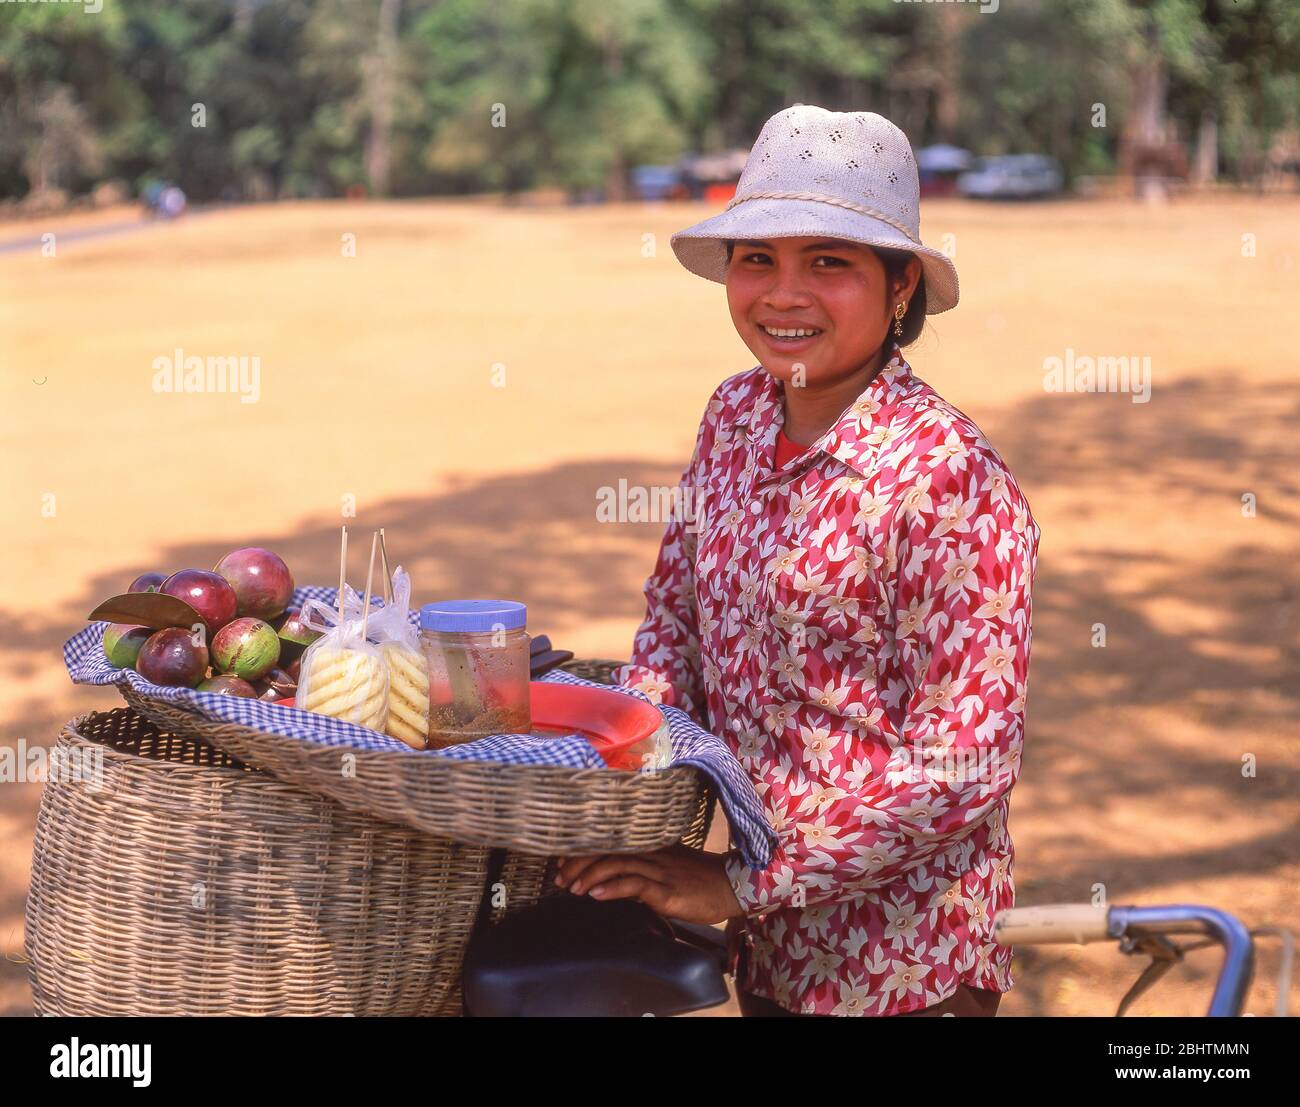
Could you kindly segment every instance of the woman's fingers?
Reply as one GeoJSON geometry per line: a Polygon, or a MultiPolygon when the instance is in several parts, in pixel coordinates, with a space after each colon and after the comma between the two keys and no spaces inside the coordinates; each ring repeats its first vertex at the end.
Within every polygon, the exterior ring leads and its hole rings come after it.
{"type": "Polygon", "coordinates": [[[739,905],[724,870],[725,855],[670,848],[644,854],[604,855],[571,858],[563,863],[557,882],[574,894],[587,894],[598,900],[633,898],[640,901],[660,915],[701,923],[714,923],[739,915],[739,905]]]}
{"type": "Polygon", "coordinates": [[[593,867],[601,862],[618,860],[620,855],[590,855],[565,859],[557,869],[556,884],[576,892],[573,884],[581,878],[584,888],[590,887],[592,882],[587,876],[593,867]]]}
{"type": "Polygon", "coordinates": [[[569,885],[569,891],[579,895],[616,877],[639,876],[654,881],[661,881],[663,877],[663,867],[652,859],[643,855],[606,855],[596,859],[582,870],[569,885]]]}
{"type": "Polygon", "coordinates": [[[627,875],[612,878],[596,885],[589,890],[591,897],[602,900],[612,900],[630,898],[638,900],[658,913],[665,913],[665,907],[668,898],[666,886],[639,875],[627,875]]]}
{"type": "Polygon", "coordinates": [[[555,873],[555,884],[564,887],[576,895],[582,895],[600,882],[621,873],[636,873],[662,883],[668,868],[677,852],[670,847],[665,850],[656,850],[650,854],[592,854],[563,859],[555,873]]]}
{"type": "Polygon", "coordinates": [[[601,859],[602,855],[588,855],[586,856],[577,856],[564,859],[558,867],[555,879],[556,884],[562,887],[567,887],[595,862],[601,859]]]}

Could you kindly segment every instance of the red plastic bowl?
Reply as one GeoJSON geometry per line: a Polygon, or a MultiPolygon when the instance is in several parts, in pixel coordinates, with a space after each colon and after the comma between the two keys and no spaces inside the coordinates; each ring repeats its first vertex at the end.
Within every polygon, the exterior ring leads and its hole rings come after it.
{"type": "Polygon", "coordinates": [[[637,698],[605,689],[534,681],[529,683],[533,729],[567,734],[580,733],[591,742],[610,768],[634,771],[642,769],[644,754],[654,752],[653,737],[664,720],[656,707],[637,698]]]}
{"type": "MultiPolygon", "coordinates": [[[[636,698],[604,689],[533,681],[530,685],[530,702],[533,732],[549,732],[557,736],[579,733],[590,741],[611,769],[638,771],[644,766],[643,757],[655,751],[654,736],[664,720],[656,707],[636,698]]],[[[287,697],[272,701],[277,705],[294,707],[295,697],[287,697]]]]}

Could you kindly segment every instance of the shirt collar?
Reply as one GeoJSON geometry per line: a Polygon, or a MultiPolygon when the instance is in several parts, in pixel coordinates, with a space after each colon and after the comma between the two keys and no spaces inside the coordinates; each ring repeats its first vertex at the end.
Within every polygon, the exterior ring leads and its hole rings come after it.
{"type": "MultiPolygon", "coordinates": [[[[912,389],[918,381],[896,345],[884,365],[853,403],[848,406],[833,426],[813,443],[813,448],[836,458],[864,477],[869,475],[874,454],[879,442],[873,439],[872,430],[878,426],[887,425],[899,397],[912,389]]],[[[762,370],[759,386],[751,400],[742,404],[733,421],[734,426],[742,428],[751,447],[769,459],[774,458],[777,433],[783,423],[783,403],[784,383],[762,370]]]]}

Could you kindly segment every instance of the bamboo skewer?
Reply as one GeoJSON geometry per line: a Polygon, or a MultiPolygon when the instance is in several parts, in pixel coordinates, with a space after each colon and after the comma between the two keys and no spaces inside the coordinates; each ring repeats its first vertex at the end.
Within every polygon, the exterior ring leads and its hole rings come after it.
{"type": "Polygon", "coordinates": [[[361,626],[361,639],[365,641],[368,614],[372,591],[375,560],[379,538],[378,532],[374,532],[372,536],[372,544],[363,605],[363,616],[361,626]]]}
{"type": "Polygon", "coordinates": [[[392,603],[392,579],[386,552],[385,532],[384,528],[380,528],[379,533],[380,552],[382,563],[385,607],[392,603]]]}
{"type": "Polygon", "coordinates": [[[344,621],[344,596],[347,543],[347,529],[345,524],[342,528],[340,562],[340,578],[337,597],[339,614],[340,627],[344,621]]]}

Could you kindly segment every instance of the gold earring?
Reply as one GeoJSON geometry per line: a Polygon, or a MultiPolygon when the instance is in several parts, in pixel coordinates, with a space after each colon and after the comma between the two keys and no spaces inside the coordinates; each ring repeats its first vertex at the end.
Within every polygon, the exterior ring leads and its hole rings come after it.
{"type": "Polygon", "coordinates": [[[896,307],[894,315],[895,320],[894,327],[894,333],[896,337],[901,337],[903,333],[903,319],[906,313],[906,305],[900,301],[896,307]]]}

